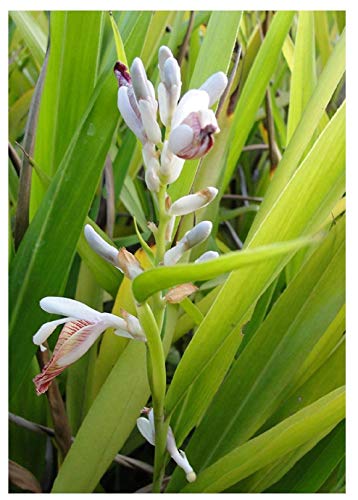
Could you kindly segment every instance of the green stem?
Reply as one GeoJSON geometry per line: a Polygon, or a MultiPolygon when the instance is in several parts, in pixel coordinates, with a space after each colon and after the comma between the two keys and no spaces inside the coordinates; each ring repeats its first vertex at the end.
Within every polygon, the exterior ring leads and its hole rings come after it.
{"type": "Polygon", "coordinates": [[[153,405],[155,428],[155,454],[153,484],[153,492],[160,492],[161,485],[164,472],[164,458],[166,447],[166,439],[169,423],[164,420],[164,402],[166,390],[166,380],[165,357],[159,329],[153,313],[147,302],[137,305],[137,311],[140,322],[146,334],[147,340],[148,356],[147,360],[148,372],[148,378],[151,390],[153,405]]]}
{"type": "Polygon", "coordinates": [[[158,199],[159,219],[158,230],[155,237],[156,241],[156,257],[155,262],[157,266],[163,260],[166,249],[166,238],[165,240],[167,225],[170,219],[170,217],[167,213],[165,205],[166,193],[166,185],[162,184],[158,193],[158,199]]]}

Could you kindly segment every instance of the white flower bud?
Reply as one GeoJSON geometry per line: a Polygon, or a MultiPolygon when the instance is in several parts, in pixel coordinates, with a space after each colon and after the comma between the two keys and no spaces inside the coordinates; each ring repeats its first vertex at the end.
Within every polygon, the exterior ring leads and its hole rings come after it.
{"type": "Polygon", "coordinates": [[[160,166],[155,149],[154,145],[151,143],[147,143],[142,149],[142,153],[144,164],[146,168],[145,175],[145,181],[149,190],[153,192],[158,192],[160,187],[159,170],[160,166]]]}
{"type": "Polygon", "coordinates": [[[219,253],[215,251],[208,251],[204,253],[199,257],[199,258],[195,260],[195,263],[200,263],[209,261],[219,257],[219,253]]]}
{"type": "Polygon", "coordinates": [[[186,243],[189,249],[190,249],[206,240],[209,236],[212,230],[212,223],[209,221],[203,221],[198,224],[192,229],[186,233],[183,239],[186,243]]]}
{"type": "Polygon", "coordinates": [[[228,82],[227,76],[222,72],[217,72],[209,77],[199,89],[207,92],[210,98],[209,103],[209,108],[220,98],[226,87],[228,82]]]}
{"type": "Polygon", "coordinates": [[[160,180],[155,169],[154,169],[150,167],[146,170],[145,175],[145,181],[147,186],[150,191],[158,193],[160,188],[160,180]]]}
{"type": "Polygon", "coordinates": [[[116,267],[118,268],[118,249],[108,243],[95,231],[91,225],[87,224],[84,229],[84,234],[87,241],[91,247],[96,253],[116,267]]]}
{"type": "Polygon", "coordinates": [[[182,216],[193,212],[206,206],[217,196],[218,190],[214,187],[208,187],[208,188],[201,190],[197,193],[185,196],[177,200],[173,203],[168,211],[170,215],[182,216]]]}
{"type": "Polygon", "coordinates": [[[156,112],[153,107],[152,102],[144,100],[139,100],[138,104],[145,132],[150,142],[154,144],[158,144],[161,140],[161,131],[159,126],[156,120],[156,112]]]}
{"type": "Polygon", "coordinates": [[[169,126],[173,115],[175,111],[177,103],[180,97],[181,88],[182,84],[179,64],[173,56],[169,48],[163,46],[159,50],[159,65],[158,65],[160,74],[161,82],[158,87],[158,96],[160,117],[163,124],[169,126]]]}
{"type": "Polygon", "coordinates": [[[130,99],[130,93],[133,90],[125,86],[123,86],[118,89],[118,100],[117,102],[119,110],[123,118],[127,125],[143,144],[145,144],[147,140],[143,126],[143,123],[137,105],[138,114],[132,104],[133,99],[130,99]]]}
{"type": "Polygon", "coordinates": [[[162,46],[159,48],[158,55],[158,62],[159,62],[158,66],[161,80],[164,81],[164,65],[167,59],[171,57],[173,57],[173,55],[170,49],[166,46],[162,46]]]}
{"type": "Polygon", "coordinates": [[[155,96],[153,84],[148,79],[142,62],[140,58],[135,58],[131,67],[132,84],[140,113],[140,115],[145,133],[149,141],[155,144],[161,142],[161,132],[156,119],[158,105],[155,96]]]}
{"type": "Polygon", "coordinates": [[[140,58],[136,57],[133,62],[131,68],[131,72],[132,82],[135,94],[138,101],[142,100],[154,100],[155,102],[155,97],[152,84],[148,81],[145,69],[142,62],[140,58]]]}
{"type": "Polygon", "coordinates": [[[201,243],[207,239],[211,232],[212,228],[212,223],[209,221],[202,221],[184,235],[184,237],[173,247],[167,251],[164,255],[164,265],[168,266],[176,264],[186,251],[201,243]]]}
{"type": "Polygon", "coordinates": [[[188,249],[184,242],[183,241],[179,241],[176,245],[165,252],[163,262],[165,266],[168,266],[175,265],[180,259],[188,249]]]}

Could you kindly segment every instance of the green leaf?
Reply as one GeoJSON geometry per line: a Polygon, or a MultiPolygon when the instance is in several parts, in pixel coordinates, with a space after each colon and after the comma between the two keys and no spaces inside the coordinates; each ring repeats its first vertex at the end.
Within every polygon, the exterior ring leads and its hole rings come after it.
{"type": "Polygon", "coordinates": [[[344,387],[332,392],[279,424],[265,433],[236,448],[209,467],[199,475],[196,481],[186,486],[182,491],[186,493],[195,492],[207,493],[220,492],[236,482],[313,438],[319,432],[325,427],[328,428],[338,423],[344,418],[345,408],[345,392],[344,387]]]}
{"type": "Polygon", "coordinates": [[[309,11],[301,11],[298,15],[298,25],[295,43],[293,68],[291,77],[290,96],[289,110],[287,128],[287,141],[289,142],[301,118],[302,113],[306,106],[311,96],[316,85],[315,48],[314,13],[309,11]]]}
{"type": "Polygon", "coordinates": [[[117,25],[115,20],[111,12],[110,13],[110,20],[114,38],[115,42],[117,55],[117,59],[123,63],[128,67],[128,64],[125,51],[124,48],[123,42],[117,25]]]}
{"type": "Polygon", "coordinates": [[[283,157],[275,173],[273,181],[267,191],[263,202],[260,206],[260,209],[250,229],[248,239],[251,239],[268,214],[268,212],[274,205],[276,200],[295,171],[323,115],[325,109],[345,70],[345,33],[343,33],[338,42],[328,62],[319,78],[317,85],[302,115],[301,120],[296,129],[290,141],[283,157]]]}
{"type": "Polygon", "coordinates": [[[194,281],[207,280],[242,267],[249,266],[280,255],[292,252],[307,245],[314,243],[315,238],[310,237],[291,241],[276,243],[251,250],[247,250],[228,253],[210,261],[201,263],[179,264],[172,266],[159,267],[151,269],[137,276],[133,281],[132,289],[135,297],[138,302],[143,302],[149,297],[156,292],[180,284],[194,281]]]}
{"type": "Polygon", "coordinates": [[[267,490],[268,493],[313,493],[318,491],[343,458],[345,453],[345,425],[344,421],[337,425],[333,431],[324,439],[320,442],[295,465],[282,479],[267,490]]]}
{"type": "Polygon", "coordinates": [[[140,409],[145,405],[149,395],[149,389],[147,380],[145,348],[143,344],[138,342],[130,342],[105,381],[96,399],[89,410],[77,434],[76,439],[64,461],[55,481],[52,491],[54,493],[88,493],[93,491],[102,476],[129,435],[140,413],[140,409]]]}
{"type": "Polygon", "coordinates": [[[39,69],[44,61],[47,43],[46,36],[38,22],[34,18],[30,12],[22,11],[11,11],[10,15],[16,24],[24,39],[25,44],[29,49],[39,69]]]}
{"type": "MultiPolygon", "coordinates": [[[[230,372],[211,406],[191,440],[187,451],[194,468],[198,471],[248,439],[258,430],[286,396],[289,385],[295,374],[314,346],[325,332],[327,327],[340,309],[345,298],[344,269],[344,226],[342,222],[337,230],[332,232],[315,252],[309,261],[280,297],[264,321],[232,367],[230,372]]],[[[175,473],[170,484],[171,491],[178,489],[179,473],[175,473]]],[[[187,411],[193,415],[198,409],[194,408],[187,411]]],[[[226,340],[221,338],[222,344],[226,340]]]]}
{"type": "Polygon", "coordinates": [[[9,287],[10,313],[10,366],[16,367],[10,382],[10,395],[15,394],[19,389],[36,349],[31,341],[31,337],[43,322],[48,321],[48,315],[40,310],[38,303],[41,298],[48,295],[60,295],[63,291],[76,248],[101,172],[117,121],[117,112],[114,105],[116,89],[113,80],[112,74],[110,73],[99,81],[88,107],[86,114],[69,147],[39,209],[26,234],[12,263],[11,276],[9,287]]]}
{"type": "Polygon", "coordinates": [[[224,191],[233,173],[238,158],[256,118],[256,113],[264,98],[265,91],[276,66],[281,52],[282,46],[292,22],[294,12],[284,11],[279,11],[274,16],[268,32],[263,42],[251,68],[240,97],[235,111],[230,142],[231,146],[228,155],[227,162],[227,166],[223,180],[222,191],[224,191]]]}
{"type": "MultiPolygon", "coordinates": [[[[80,124],[94,90],[97,78],[98,60],[100,47],[103,13],[96,11],[52,11],[50,15],[50,53],[39,114],[34,152],[34,159],[43,171],[51,177],[57,170],[63,158],[75,132],[80,124]]],[[[31,203],[30,210],[31,218],[35,213],[44,195],[44,191],[41,181],[34,174],[31,191],[31,203]]],[[[100,132],[88,123],[87,133],[89,139],[96,136],[100,132]]],[[[115,80],[113,76],[113,87],[115,88],[115,80]]]]}
{"type": "Polygon", "coordinates": [[[321,60],[322,67],[325,66],[330,56],[331,52],[329,29],[327,15],[329,13],[322,11],[316,11],[312,14],[314,14],[316,37],[319,53],[321,60]]]}
{"type": "MultiPolygon", "coordinates": [[[[250,247],[278,240],[284,240],[300,236],[320,224],[328,214],[345,189],[344,182],[344,107],[337,113],[315,144],[313,149],[276,199],[265,224],[261,226],[255,237],[250,239],[250,247]],[[297,200],[292,208],[292,199],[297,200]]],[[[248,268],[232,273],[221,290],[215,303],[211,308],[185,352],[179,364],[167,394],[166,407],[168,413],[172,412],[189,388],[204,371],[209,363],[219,351],[225,340],[236,326],[248,320],[253,307],[260,296],[285,265],[287,258],[278,257],[258,265],[254,275],[248,268]]]]}

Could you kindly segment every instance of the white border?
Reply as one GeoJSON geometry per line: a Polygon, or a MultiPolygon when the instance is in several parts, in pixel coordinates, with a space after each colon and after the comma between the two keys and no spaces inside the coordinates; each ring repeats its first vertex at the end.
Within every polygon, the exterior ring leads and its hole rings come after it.
{"type": "MultiPolygon", "coordinates": [[[[263,10],[267,9],[278,10],[347,10],[347,64],[348,78],[347,89],[348,99],[347,132],[347,163],[348,213],[347,236],[348,245],[347,256],[347,368],[348,392],[347,413],[348,417],[347,432],[347,497],[357,497],[357,438],[358,406],[353,399],[357,391],[355,382],[358,378],[356,361],[358,332],[356,326],[357,292],[354,286],[357,280],[356,265],[358,252],[357,243],[358,212],[357,207],[358,191],[357,176],[358,162],[356,158],[357,142],[357,92],[358,87],[357,76],[357,56],[358,42],[357,38],[358,26],[357,6],[352,2],[333,0],[306,0],[286,2],[282,0],[276,0],[271,2],[254,0],[250,2],[222,0],[218,1],[208,0],[174,0],[170,1],[158,0],[148,2],[136,0],[126,2],[102,0],[98,2],[85,3],[73,0],[34,1],[12,0],[11,4],[2,1],[0,5],[1,59],[2,77],[1,82],[2,102],[7,104],[8,54],[7,31],[7,10],[195,10],[263,10]]],[[[4,335],[7,330],[7,211],[7,157],[7,114],[4,110],[1,114],[1,151],[3,160],[1,171],[0,194],[1,206],[1,233],[0,245],[2,286],[1,291],[1,334],[4,335]]],[[[7,494],[8,487],[7,464],[8,455],[7,450],[7,399],[5,386],[2,392],[3,396],[1,418],[3,437],[1,451],[1,493],[7,494]]],[[[1,351],[2,361],[1,365],[7,381],[7,350],[3,347],[1,351]]],[[[289,496],[283,493],[280,498],[289,496]]],[[[66,498],[73,495],[66,494],[66,498]]],[[[301,496],[296,494],[295,499],[301,496]]],[[[245,494],[240,497],[249,496],[245,494]]]]}

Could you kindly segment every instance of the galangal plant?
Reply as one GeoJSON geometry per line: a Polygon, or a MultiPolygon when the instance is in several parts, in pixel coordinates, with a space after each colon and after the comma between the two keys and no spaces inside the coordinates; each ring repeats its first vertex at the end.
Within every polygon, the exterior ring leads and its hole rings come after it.
{"type": "Polygon", "coordinates": [[[11,12],[10,52],[14,59],[10,79],[14,103],[10,109],[10,215],[14,223],[10,236],[10,479],[15,487],[30,491],[75,492],[109,491],[196,492],[311,492],[344,491],[345,187],[344,17],[341,12],[129,12],[113,13],[51,11],[49,41],[45,54],[45,13],[11,12]],[[36,76],[25,131],[16,120],[16,113],[24,99],[18,82],[32,73],[36,76]],[[28,50],[28,61],[21,60],[18,44],[28,50]],[[153,460],[146,442],[154,446],[153,460]]]}

